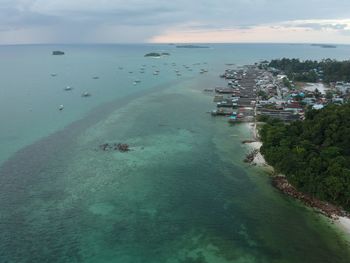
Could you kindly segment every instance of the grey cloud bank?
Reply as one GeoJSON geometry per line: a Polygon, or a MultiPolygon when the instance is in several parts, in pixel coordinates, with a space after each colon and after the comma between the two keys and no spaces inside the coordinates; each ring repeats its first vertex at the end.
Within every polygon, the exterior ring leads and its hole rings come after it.
{"type": "MultiPolygon", "coordinates": [[[[58,42],[62,43],[117,42],[145,42],[157,35],[161,35],[170,28],[183,28],[187,25],[189,29],[198,30],[213,30],[223,31],[227,28],[238,28],[248,30],[253,27],[266,24],[272,25],[282,23],[286,21],[307,20],[350,19],[350,1],[330,1],[312,0],[306,1],[292,0],[230,0],[215,1],[203,0],[189,1],[135,0],[124,1],[116,0],[102,0],[98,1],[84,0],[0,0],[0,44],[17,43],[51,43],[58,42]]],[[[307,28],[314,30],[335,30],[340,32],[348,30],[348,24],[340,23],[320,23],[316,22],[300,23],[294,26],[307,28]]]]}

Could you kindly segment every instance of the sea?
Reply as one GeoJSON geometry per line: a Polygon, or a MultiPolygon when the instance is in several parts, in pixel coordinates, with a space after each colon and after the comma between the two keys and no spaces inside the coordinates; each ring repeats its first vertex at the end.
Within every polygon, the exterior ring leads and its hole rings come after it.
{"type": "Polygon", "coordinates": [[[202,91],[226,84],[219,76],[226,68],[236,68],[264,60],[286,57],[317,60],[328,58],[343,60],[350,58],[350,46],[340,45],[335,48],[325,48],[303,44],[209,44],[207,48],[178,48],[174,45],[148,44],[119,45],[24,45],[0,46],[0,263],[61,262],[118,263],[239,263],[350,262],[349,239],[327,219],[273,188],[268,173],[260,168],[247,165],[242,161],[249,150],[241,141],[253,137],[247,124],[230,125],[225,118],[214,118],[209,113],[215,106],[212,95],[202,91]],[[121,143],[130,145],[130,152],[122,152],[111,149],[104,151],[100,146],[106,143],[110,145],[121,143]],[[160,58],[145,57],[148,52],[166,52],[171,54],[160,58]],[[54,50],[64,51],[66,55],[52,56],[54,50]],[[85,97],[81,95],[86,92],[91,96],[85,97]],[[209,71],[201,74],[202,68],[209,71]]]}

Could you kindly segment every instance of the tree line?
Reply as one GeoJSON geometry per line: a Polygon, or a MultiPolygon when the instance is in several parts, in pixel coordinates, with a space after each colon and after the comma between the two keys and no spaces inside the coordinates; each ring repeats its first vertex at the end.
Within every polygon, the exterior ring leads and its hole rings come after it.
{"type": "Polygon", "coordinates": [[[325,59],[320,61],[308,60],[303,61],[296,59],[283,58],[281,59],[276,59],[269,62],[268,66],[285,72],[289,79],[294,81],[311,82],[316,82],[321,80],[327,83],[339,81],[345,81],[350,82],[350,60],[340,61],[329,59],[325,59]]]}
{"type": "Polygon", "coordinates": [[[275,119],[268,119],[266,123],[261,129],[260,133],[263,144],[261,151],[267,161],[279,172],[285,174],[289,182],[299,190],[318,198],[341,206],[350,212],[350,104],[342,105],[329,105],[321,110],[311,110],[306,113],[306,120],[287,124],[275,119]]]}

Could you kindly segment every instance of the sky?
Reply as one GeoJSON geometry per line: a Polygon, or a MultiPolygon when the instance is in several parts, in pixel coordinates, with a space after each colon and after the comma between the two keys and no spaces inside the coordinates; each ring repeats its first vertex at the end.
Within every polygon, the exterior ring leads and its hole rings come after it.
{"type": "Polygon", "coordinates": [[[0,44],[66,43],[215,43],[256,42],[297,43],[335,43],[350,44],[350,0],[176,0],[0,0],[0,44]]]}

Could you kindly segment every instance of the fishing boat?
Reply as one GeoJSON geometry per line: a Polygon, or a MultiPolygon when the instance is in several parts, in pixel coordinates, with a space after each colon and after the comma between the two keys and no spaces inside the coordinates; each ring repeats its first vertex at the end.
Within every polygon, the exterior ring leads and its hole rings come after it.
{"type": "Polygon", "coordinates": [[[218,108],[224,107],[229,108],[237,107],[238,105],[238,104],[229,100],[223,100],[225,101],[218,102],[217,105],[218,108]]]}
{"type": "Polygon", "coordinates": [[[232,111],[223,109],[224,108],[220,108],[216,110],[212,110],[211,113],[212,116],[230,116],[234,113],[232,111]]]}
{"type": "Polygon", "coordinates": [[[84,97],[89,97],[92,95],[88,92],[84,92],[84,94],[83,92],[81,96],[84,97]]]}

